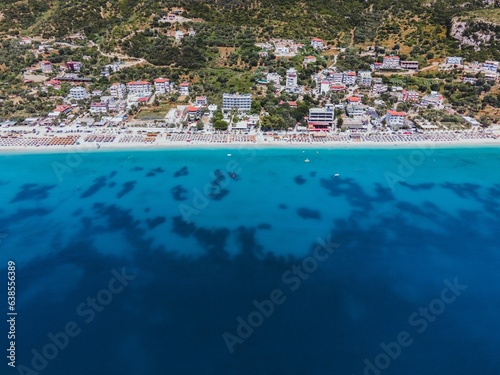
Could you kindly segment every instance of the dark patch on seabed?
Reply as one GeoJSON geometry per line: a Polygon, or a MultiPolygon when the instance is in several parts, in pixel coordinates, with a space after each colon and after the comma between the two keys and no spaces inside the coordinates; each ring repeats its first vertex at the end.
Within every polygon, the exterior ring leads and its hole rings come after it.
{"type": "Polygon", "coordinates": [[[136,184],[136,181],[130,181],[123,183],[122,190],[117,194],[117,198],[121,198],[128,193],[133,190],[136,184]]]}
{"type": "Polygon", "coordinates": [[[105,187],[106,187],[107,183],[107,178],[106,176],[102,176],[95,179],[94,178],[94,183],[84,192],[81,194],[81,198],[87,198],[95,194],[100,190],[105,187]]]}
{"type": "Polygon", "coordinates": [[[174,177],[178,177],[185,176],[189,174],[187,166],[184,166],[179,170],[174,173],[174,177]]]}
{"type": "Polygon", "coordinates": [[[299,185],[304,185],[302,184],[306,183],[306,179],[300,175],[294,177],[294,182],[299,185]]]}
{"type": "Polygon", "coordinates": [[[188,190],[181,185],[176,185],[171,189],[171,193],[174,200],[179,201],[183,201],[187,199],[188,198],[184,195],[186,194],[188,190]]]}
{"type": "Polygon", "coordinates": [[[411,184],[404,181],[399,181],[398,183],[403,186],[408,188],[414,191],[426,190],[430,190],[435,187],[435,183],[429,183],[411,184]]]}
{"type": "Polygon", "coordinates": [[[298,215],[304,219],[313,219],[320,220],[321,218],[321,213],[320,211],[306,208],[299,208],[297,211],[298,215]]]}
{"type": "Polygon", "coordinates": [[[30,183],[22,185],[20,189],[16,195],[11,201],[11,203],[28,200],[42,200],[47,198],[49,194],[49,191],[55,188],[55,185],[47,185],[31,184],[30,183]]]}
{"type": "Polygon", "coordinates": [[[149,228],[152,229],[166,222],[166,218],[162,216],[161,216],[151,219],[150,218],[146,219],[146,221],[148,225],[149,228]]]}
{"type": "Polygon", "coordinates": [[[285,210],[289,207],[285,204],[279,204],[278,207],[280,209],[285,210]]]}

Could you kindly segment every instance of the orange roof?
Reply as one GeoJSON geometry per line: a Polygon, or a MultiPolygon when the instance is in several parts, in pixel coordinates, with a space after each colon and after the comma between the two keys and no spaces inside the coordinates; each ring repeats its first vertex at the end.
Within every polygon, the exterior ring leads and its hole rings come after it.
{"type": "Polygon", "coordinates": [[[182,87],[188,87],[189,85],[189,83],[188,82],[184,82],[179,85],[182,87]]]}
{"type": "Polygon", "coordinates": [[[126,84],[131,85],[146,85],[150,84],[150,82],[146,81],[133,81],[126,84]]]}
{"type": "Polygon", "coordinates": [[[406,116],[406,113],[405,112],[401,112],[390,110],[388,110],[387,113],[392,116],[406,116]]]}
{"type": "Polygon", "coordinates": [[[350,72],[352,71],[346,73],[348,74],[346,75],[351,76],[356,76],[356,72],[350,72]]]}
{"type": "Polygon", "coordinates": [[[361,101],[361,98],[357,97],[349,97],[346,99],[350,102],[357,102],[361,101]]]}
{"type": "Polygon", "coordinates": [[[200,109],[197,107],[193,106],[189,106],[187,109],[188,112],[196,112],[200,109]]]}
{"type": "Polygon", "coordinates": [[[312,42],[313,41],[323,42],[323,40],[319,38],[312,38],[312,42]]]}
{"type": "Polygon", "coordinates": [[[167,78],[158,78],[153,80],[155,81],[153,82],[158,83],[162,83],[169,82],[169,79],[167,78]]]}

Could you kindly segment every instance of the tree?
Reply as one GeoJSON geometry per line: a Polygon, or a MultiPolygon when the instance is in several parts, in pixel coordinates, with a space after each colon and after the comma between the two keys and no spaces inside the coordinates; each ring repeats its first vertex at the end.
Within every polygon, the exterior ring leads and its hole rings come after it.
{"type": "Polygon", "coordinates": [[[196,129],[199,131],[203,130],[204,129],[204,125],[202,121],[200,120],[198,120],[196,125],[196,129]]]}
{"type": "Polygon", "coordinates": [[[216,130],[220,130],[224,131],[227,130],[229,123],[223,120],[216,120],[213,125],[216,130]]]}

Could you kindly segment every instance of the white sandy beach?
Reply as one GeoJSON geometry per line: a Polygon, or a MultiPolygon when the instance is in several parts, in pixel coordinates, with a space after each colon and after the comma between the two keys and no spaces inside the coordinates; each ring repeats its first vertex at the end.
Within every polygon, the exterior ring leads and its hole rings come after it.
{"type": "Polygon", "coordinates": [[[357,142],[302,142],[300,143],[270,140],[271,141],[254,142],[209,143],[200,141],[182,142],[169,141],[162,139],[152,143],[137,142],[123,143],[99,143],[99,147],[94,142],[87,142],[79,144],[69,145],[37,146],[39,147],[27,146],[8,146],[0,147],[0,154],[33,154],[56,153],[106,152],[115,151],[143,151],[203,149],[222,149],[226,150],[243,149],[284,148],[299,149],[303,150],[312,149],[385,149],[404,148],[408,149],[457,148],[500,147],[500,140],[496,139],[473,139],[454,141],[444,141],[396,142],[373,142],[369,141],[357,142]]]}

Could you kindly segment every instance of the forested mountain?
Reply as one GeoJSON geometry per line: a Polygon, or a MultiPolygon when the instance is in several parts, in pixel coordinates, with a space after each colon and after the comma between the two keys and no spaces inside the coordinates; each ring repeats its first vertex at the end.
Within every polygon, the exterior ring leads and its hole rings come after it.
{"type": "Polygon", "coordinates": [[[262,41],[272,37],[293,38],[301,41],[311,37],[325,38],[329,45],[362,47],[370,45],[379,45],[389,48],[396,46],[399,52],[414,58],[431,56],[440,53],[453,53],[464,46],[464,54],[471,58],[498,58],[498,47],[486,44],[484,49],[461,44],[453,35],[453,21],[486,7],[498,16],[499,4],[486,0],[224,0],[82,0],[75,2],[59,0],[3,0],[0,5],[0,32],[5,34],[40,35],[45,38],[55,37],[60,38],[72,33],[78,32],[99,43],[104,50],[124,52],[135,56],[144,57],[155,64],[169,65],[169,55],[181,53],[190,61],[194,57],[204,58],[196,50],[196,44],[203,44],[210,40],[209,46],[239,46],[241,39],[236,36],[246,34],[248,42],[262,41]],[[181,52],[167,36],[167,31],[188,28],[201,32],[204,37],[191,42],[193,48],[181,52]],[[197,23],[159,23],[173,8],[182,9],[182,16],[191,19],[196,19],[197,23]]]}

